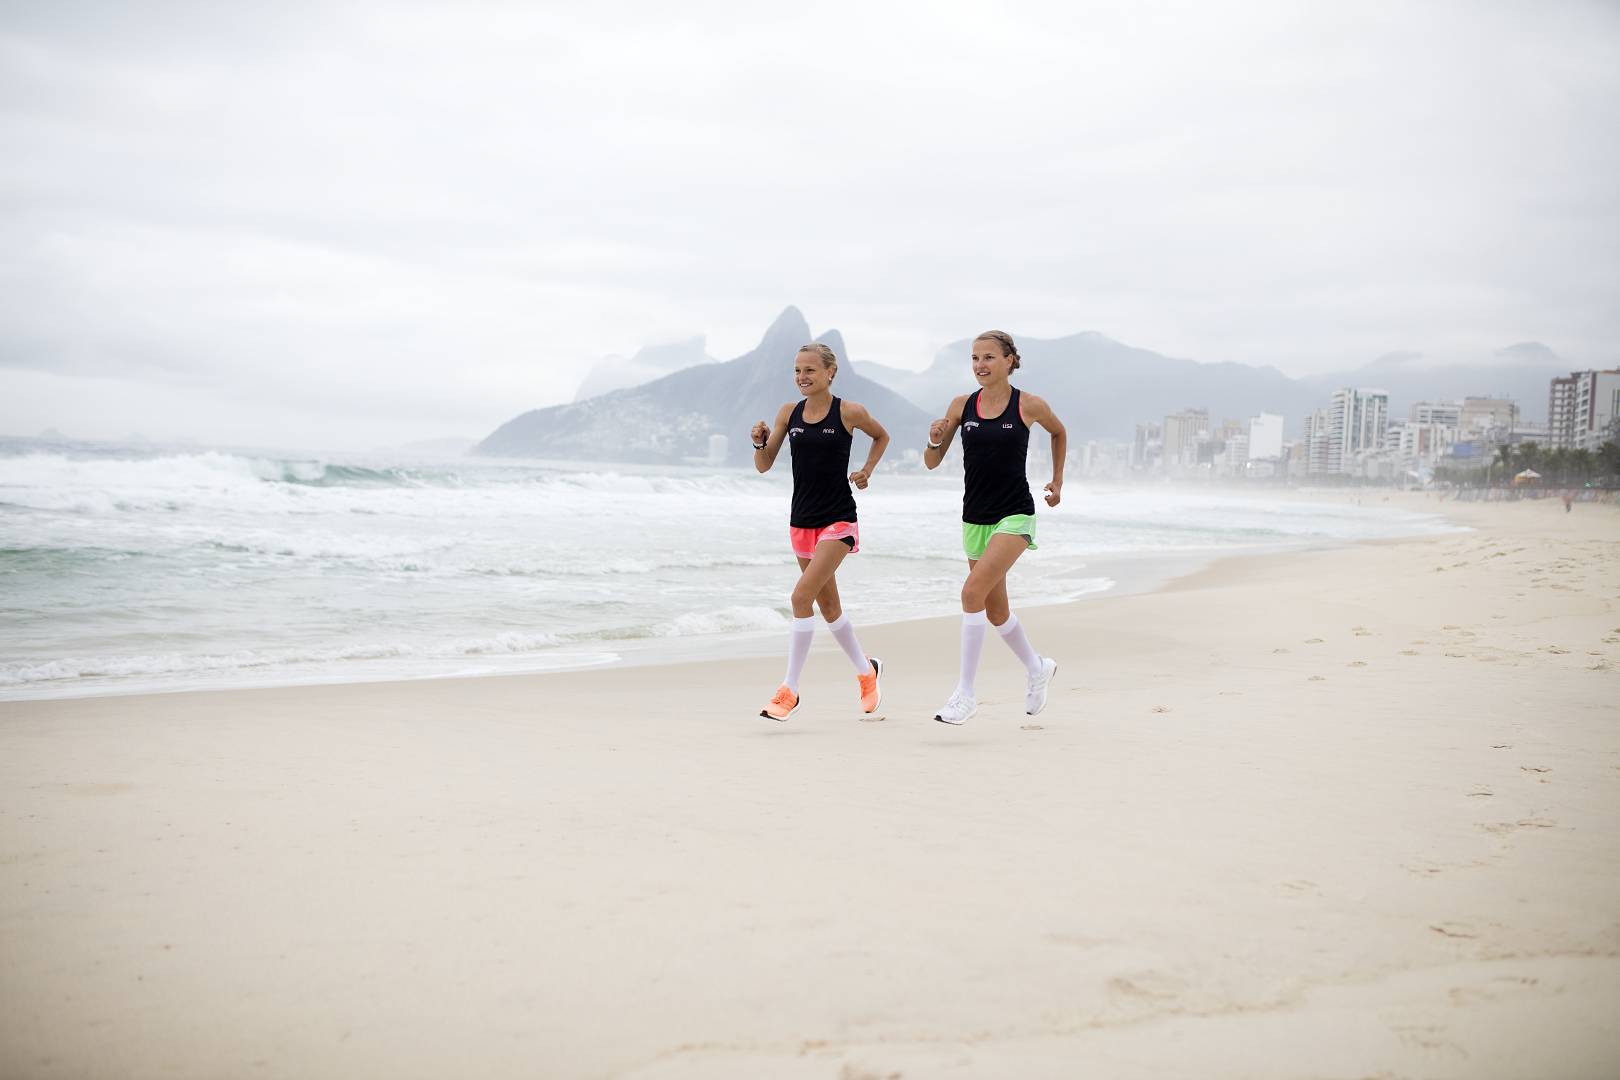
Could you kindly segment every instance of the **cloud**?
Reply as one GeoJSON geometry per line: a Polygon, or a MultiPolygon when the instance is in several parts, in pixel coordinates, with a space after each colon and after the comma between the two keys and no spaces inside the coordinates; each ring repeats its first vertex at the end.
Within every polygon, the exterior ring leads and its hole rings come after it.
{"type": "Polygon", "coordinates": [[[780,13],[759,5],[387,5],[8,5],[0,34],[0,384],[27,370],[185,390],[255,417],[348,405],[373,428],[478,434],[526,406],[569,399],[592,358],[702,333],[721,359],[744,352],[785,303],[845,332],[856,357],[920,368],[941,344],[993,324],[1047,337],[1087,329],[1178,356],[1272,364],[1293,374],[1350,367],[1395,349],[1442,359],[1488,355],[1507,341],[1544,340],[1572,362],[1611,362],[1620,342],[1620,148],[1607,130],[1620,89],[1620,20],[1608,5],[1374,5],[1025,4],[917,9],[832,3],[780,13]]]}

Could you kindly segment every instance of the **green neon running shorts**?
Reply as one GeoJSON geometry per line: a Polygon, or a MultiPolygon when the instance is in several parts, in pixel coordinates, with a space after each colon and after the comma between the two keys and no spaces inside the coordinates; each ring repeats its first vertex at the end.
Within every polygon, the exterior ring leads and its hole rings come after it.
{"type": "Polygon", "coordinates": [[[1026,537],[1030,551],[1035,549],[1036,520],[1034,515],[1011,514],[992,525],[963,523],[963,547],[968,558],[974,560],[982,558],[992,535],[1003,533],[1026,537]]]}

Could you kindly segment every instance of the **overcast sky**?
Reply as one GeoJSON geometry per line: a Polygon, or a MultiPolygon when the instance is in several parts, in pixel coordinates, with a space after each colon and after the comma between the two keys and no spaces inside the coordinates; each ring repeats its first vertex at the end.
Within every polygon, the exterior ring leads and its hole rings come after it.
{"type": "Polygon", "coordinates": [[[278,445],[367,446],[449,435],[481,436],[522,409],[568,399],[593,358],[700,333],[722,360],[745,352],[786,303],[800,306],[816,331],[841,328],[855,358],[922,368],[940,346],[992,325],[1040,337],[1089,330],[1172,355],[1273,365],[1296,375],[1356,366],[1390,351],[1469,361],[1521,340],[1543,340],[1575,367],[1620,363],[1620,11],[1616,3],[875,4],[112,4],[3,1],[0,15],[0,432],[116,437],[130,432],[278,445]]]}

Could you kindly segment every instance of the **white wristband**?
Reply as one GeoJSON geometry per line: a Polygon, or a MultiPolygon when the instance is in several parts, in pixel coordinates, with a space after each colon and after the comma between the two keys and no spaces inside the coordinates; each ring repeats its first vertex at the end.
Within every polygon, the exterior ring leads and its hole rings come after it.
{"type": "Polygon", "coordinates": [[[927,443],[927,449],[931,450],[935,450],[940,449],[943,445],[943,443],[927,443]]]}

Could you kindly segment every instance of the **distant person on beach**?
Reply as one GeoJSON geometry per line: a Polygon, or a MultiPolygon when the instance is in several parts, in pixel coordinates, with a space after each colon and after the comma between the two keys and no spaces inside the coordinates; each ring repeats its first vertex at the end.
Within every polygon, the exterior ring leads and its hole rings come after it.
{"type": "Polygon", "coordinates": [[[1573,491],[1567,490],[1562,493],[1563,503],[1567,514],[1572,510],[1572,504],[1574,500],[1574,495],[1573,491]]]}
{"type": "Polygon", "coordinates": [[[958,429],[962,432],[964,466],[963,543],[970,571],[962,590],[961,664],[958,685],[934,719],[949,724],[962,724],[976,713],[975,680],[987,626],[992,626],[1027,668],[1026,713],[1034,716],[1044,708],[1056,661],[1037,654],[1009,605],[1006,573],[1026,550],[1035,550],[1035,508],[1025,473],[1031,425],[1039,424],[1051,435],[1052,481],[1045,486],[1045,501],[1051,508],[1060,504],[1067,431],[1044,400],[1011,386],[1009,378],[1022,362],[1011,335],[995,330],[980,334],[972,344],[971,365],[980,390],[952,399],[945,417],[932,423],[923,462],[932,470],[942,462],[958,429]]]}
{"type": "Polygon", "coordinates": [[[831,347],[814,342],[801,347],[794,360],[794,377],[803,400],[782,405],[772,426],[757,422],[751,432],[755,466],[760,473],[770,470],[785,440],[791,447],[793,490],[790,519],[790,543],[802,572],[790,596],[793,615],[785,680],[759,715],[783,722],[800,707],[799,682],[813,640],[815,607],[819,609],[833,635],[856,669],[862,713],[873,714],[881,702],[881,661],[864,654],[848,617],[843,613],[834,574],[845,557],[859,550],[857,511],[850,484],[864,491],[889,442],[889,435],[862,405],[832,396],[831,385],[837,375],[837,358],[831,347]],[[861,430],[873,439],[866,463],[858,470],[848,474],[853,430],[861,430]]]}

